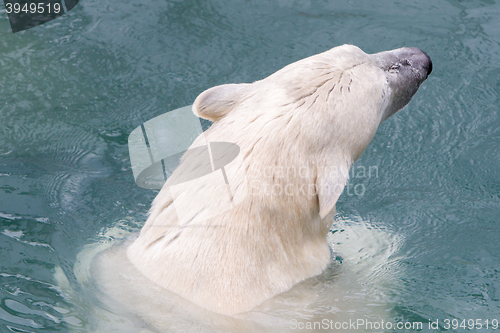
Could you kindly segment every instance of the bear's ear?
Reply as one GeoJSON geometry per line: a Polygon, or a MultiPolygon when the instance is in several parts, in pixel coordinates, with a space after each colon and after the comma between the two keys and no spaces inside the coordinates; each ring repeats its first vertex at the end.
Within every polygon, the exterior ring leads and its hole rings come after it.
{"type": "Polygon", "coordinates": [[[211,88],[201,93],[196,99],[193,105],[192,109],[195,115],[215,122],[219,120],[233,109],[238,104],[248,97],[251,93],[250,84],[225,84],[227,85],[222,85],[211,88]]]}
{"type": "Polygon", "coordinates": [[[319,169],[316,181],[316,189],[318,194],[320,219],[323,219],[334,207],[339,197],[343,190],[348,179],[349,166],[343,167],[324,167],[319,169]]]}

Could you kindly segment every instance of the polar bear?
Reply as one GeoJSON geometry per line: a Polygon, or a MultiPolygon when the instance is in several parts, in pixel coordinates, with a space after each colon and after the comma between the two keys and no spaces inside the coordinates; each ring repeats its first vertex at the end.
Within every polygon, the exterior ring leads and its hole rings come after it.
{"type": "MultiPolygon", "coordinates": [[[[175,197],[188,197],[176,205],[172,188],[185,175],[195,171],[202,163],[195,158],[186,158],[165,184],[153,202],[148,219],[137,237],[122,246],[120,260],[128,261],[129,268],[140,273],[142,281],[151,281],[159,298],[170,293],[217,314],[232,315],[248,311],[270,298],[288,290],[298,283],[321,273],[330,261],[330,249],[326,241],[336,203],[348,179],[349,168],[367,148],[380,124],[407,104],[433,69],[429,55],[416,48],[404,48],[373,54],[366,54],[356,46],[344,45],[293,63],[262,80],[249,84],[228,84],[214,87],[201,93],[194,102],[193,111],[196,115],[214,121],[213,125],[194,141],[192,148],[216,142],[228,142],[239,146],[238,158],[226,166],[224,176],[234,204],[228,209],[221,209],[219,214],[197,218],[220,200],[209,184],[196,182],[176,192],[175,197]],[[193,193],[200,193],[211,200],[188,200],[193,193]]],[[[98,276],[106,276],[106,270],[117,270],[116,260],[107,259],[106,255],[98,257],[94,270],[98,276]]]]}

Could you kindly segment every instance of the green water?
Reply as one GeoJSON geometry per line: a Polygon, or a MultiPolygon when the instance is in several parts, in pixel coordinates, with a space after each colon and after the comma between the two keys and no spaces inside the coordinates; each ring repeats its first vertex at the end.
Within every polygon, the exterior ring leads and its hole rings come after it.
{"type": "MultiPolygon", "coordinates": [[[[360,219],[400,237],[399,247],[391,256],[390,265],[378,269],[397,271],[394,287],[384,289],[389,316],[395,320],[424,322],[440,320],[438,331],[446,329],[443,320],[500,320],[500,80],[500,5],[494,1],[415,1],[409,2],[367,1],[141,1],[83,0],[67,14],[46,24],[13,35],[4,10],[0,16],[0,138],[0,332],[46,332],[87,331],[96,320],[91,311],[66,297],[54,278],[56,267],[61,267],[74,289],[79,290],[73,270],[77,254],[98,232],[124,218],[143,222],[156,191],[141,189],[134,184],[126,141],[130,132],[144,122],[167,111],[191,104],[199,93],[216,84],[250,82],[263,78],[289,63],[344,43],[356,44],[369,54],[405,46],[417,46],[432,57],[434,70],[407,108],[385,122],[356,167],[376,167],[377,174],[353,176],[350,184],[364,195],[343,193],[337,206],[340,219],[360,219]]],[[[494,331],[491,326],[479,332],[494,331]]],[[[460,327],[448,331],[465,331],[460,327]]],[[[363,308],[356,315],[363,317],[363,308]]]]}

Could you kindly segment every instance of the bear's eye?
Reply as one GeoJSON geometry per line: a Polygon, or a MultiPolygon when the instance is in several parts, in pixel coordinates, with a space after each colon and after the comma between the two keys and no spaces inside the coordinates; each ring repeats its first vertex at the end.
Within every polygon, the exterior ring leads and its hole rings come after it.
{"type": "Polygon", "coordinates": [[[399,72],[400,64],[396,64],[392,65],[389,69],[390,74],[391,73],[395,73],[399,72]]]}

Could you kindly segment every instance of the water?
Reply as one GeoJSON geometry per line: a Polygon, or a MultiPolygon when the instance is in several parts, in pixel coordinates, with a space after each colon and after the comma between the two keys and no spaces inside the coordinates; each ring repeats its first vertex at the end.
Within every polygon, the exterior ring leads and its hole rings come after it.
{"type": "MultiPolygon", "coordinates": [[[[376,167],[377,173],[358,173],[351,177],[351,193],[344,192],[337,206],[339,220],[330,239],[340,256],[328,271],[305,284],[320,295],[339,295],[317,301],[307,311],[299,309],[292,295],[273,301],[284,308],[266,313],[266,306],[253,314],[262,324],[280,318],[291,319],[295,310],[299,321],[305,325],[313,312],[319,318],[383,318],[404,322],[424,322],[423,331],[443,331],[447,320],[489,320],[489,328],[482,327],[480,332],[492,332],[491,320],[500,318],[500,224],[498,220],[500,203],[500,120],[499,116],[500,70],[500,5],[493,1],[421,1],[408,3],[383,1],[318,2],[304,1],[249,2],[241,1],[109,1],[83,0],[67,14],[44,25],[14,35],[3,11],[0,26],[0,243],[0,332],[45,332],[90,331],[98,325],[100,312],[90,306],[74,272],[79,252],[122,221],[142,222],[156,192],[135,186],[128,154],[127,135],[140,124],[169,110],[190,104],[201,91],[218,84],[256,81],[294,61],[344,43],[355,44],[368,53],[416,45],[431,56],[435,69],[407,108],[382,124],[375,138],[355,167],[376,167]],[[427,328],[429,320],[440,320],[436,330],[427,328]],[[61,285],[60,275],[68,277],[68,285],[61,285]],[[358,275],[356,263],[368,270],[358,275]]],[[[452,328],[448,331],[464,331],[463,327],[452,328]]]]}

